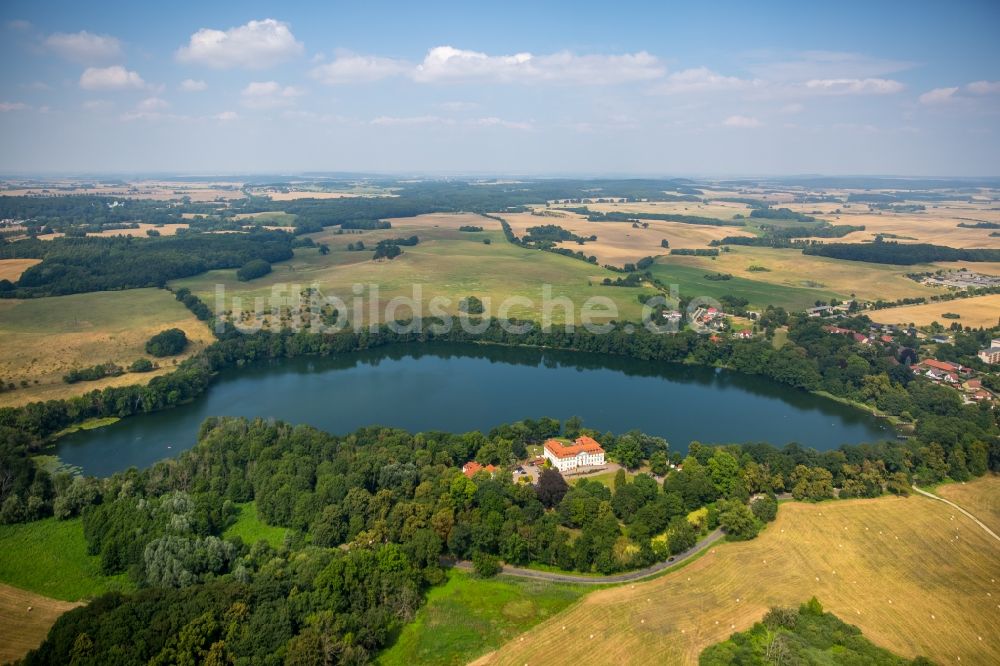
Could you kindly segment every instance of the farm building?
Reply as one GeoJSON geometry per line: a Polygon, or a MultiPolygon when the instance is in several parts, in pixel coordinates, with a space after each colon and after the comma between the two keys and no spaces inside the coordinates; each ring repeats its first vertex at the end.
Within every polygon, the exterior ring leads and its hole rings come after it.
{"type": "Polygon", "coordinates": [[[484,466],[475,461],[471,461],[464,464],[462,468],[462,473],[467,477],[471,479],[477,473],[480,471],[484,471],[490,474],[491,478],[496,473],[497,469],[494,465],[490,464],[484,466]]]}

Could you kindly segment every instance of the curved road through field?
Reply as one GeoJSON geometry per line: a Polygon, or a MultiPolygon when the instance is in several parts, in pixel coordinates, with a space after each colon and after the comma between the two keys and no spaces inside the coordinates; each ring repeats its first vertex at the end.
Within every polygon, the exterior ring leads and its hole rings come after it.
{"type": "Polygon", "coordinates": [[[986,525],[969,512],[957,504],[951,501],[919,488],[915,484],[911,487],[918,493],[929,498],[943,502],[956,509],[972,520],[991,536],[1000,542],[1000,537],[986,525]]]}
{"type": "MultiPolygon", "coordinates": [[[[504,565],[500,573],[504,575],[555,582],[585,584],[604,584],[630,582],[646,578],[652,576],[686,561],[723,537],[722,529],[716,529],[689,549],[675,556],[670,560],[657,563],[643,569],[619,574],[603,576],[591,576],[576,574],[550,572],[504,565]]],[[[467,561],[455,561],[452,566],[464,570],[472,570],[472,564],[467,561]]]]}

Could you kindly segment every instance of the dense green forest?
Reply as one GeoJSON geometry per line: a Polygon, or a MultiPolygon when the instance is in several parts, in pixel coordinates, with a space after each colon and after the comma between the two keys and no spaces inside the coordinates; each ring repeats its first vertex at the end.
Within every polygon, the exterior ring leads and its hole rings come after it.
{"type": "Polygon", "coordinates": [[[43,260],[24,272],[15,285],[6,280],[0,281],[0,297],[21,298],[146,287],[163,287],[169,280],[195,275],[212,269],[238,268],[257,258],[271,263],[286,260],[293,256],[291,235],[280,231],[256,231],[246,234],[187,234],[167,237],[145,238],[110,237],[60,238],[48,241],[29,239],[0,244],[0,258],[35,258],[43,260]]]}
{"type": "Polygon", "coordinates": [[[814,598],[797,609],[780,607],[771,608],[761,622],[756,623],[751,629],[733,634],[730,638],[703,651],[699,658],[700,666],[754,666],[768,664],[800,664],[804,666],[824,666],[830,664],[864,664],[868,666],[930,666],[931,662],[925,658],[905,659],[875,645],[865,638],[857,627],[847,624],[831,613],[825,612],[819,601],[814,598]]]}
{"type": "Polygon", "coordinates": [[[1000,249],[960,249],[924,243],[901,244],[897,242],[877,239],[870,243],[841,243],[813,244],[803,249],[803,253],[839,259],[900,265],[912,265],[940,261],[950,261],[991,262],[1000,261],[1000,249]]]}

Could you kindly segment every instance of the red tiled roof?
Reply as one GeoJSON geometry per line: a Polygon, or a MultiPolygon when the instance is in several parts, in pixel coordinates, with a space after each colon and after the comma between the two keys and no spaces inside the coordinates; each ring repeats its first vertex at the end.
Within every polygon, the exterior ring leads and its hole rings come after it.
{"type": "Polygon", "coordinates": [[[603,449],[595,440],[588,436],[581,436],[575,440],[574,445],[566,445],[557,440],[552,439],[545,441],[544,448],[557,458],[567,458],[574,457],[583,452],[595,454],[600,453],[605,453],[603,449]]]}
{"type": "Polygon", "coordinates": [[[957,370],[962,366],[948,362],[939,361],[935,359],[925,359],[919,364],[926,367],[940,370],[948,372],[953,372],[957,370]]]}
{"type": "Polygon", "coordinates": [[[475,461],[470,461],[463,466],[462,471],[464,475],[471,479],[479,471],[484,470],[493,475],[496,471],[497,468],[491,464],[486,465],[485,467],[475,461]]]}

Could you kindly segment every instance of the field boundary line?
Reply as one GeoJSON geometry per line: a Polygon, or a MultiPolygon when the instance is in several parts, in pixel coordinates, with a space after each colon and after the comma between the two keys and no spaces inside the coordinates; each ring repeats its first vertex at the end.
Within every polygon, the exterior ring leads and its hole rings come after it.
{"type": "Polygon", "coordinates": [[[1000,541],[1000,537],[991,529],[981,521],[968,511],[957,504],[951,501],[919,488],[913,484],[913,489],[918,493],[932,499],[940,501],[958,510],[972,520],[991,536],[998,541],[1000,541]]]}
{"type": "MultiPolygon", "coordinates": [[[[605,576],[589,576],[571,573],[560,573],[503,565],[499,574],[523,578],[545,580],[553,582],[597,585],[630,582],[645,579],[677,566],[685,562],[722,538],[724,534],[721,529],[716,529],[689,549],[675,556],[670,560],[660,562],[640,570],[605,576]]],[[[462,570],[472,570],[472,565],[470,561],[458,560],[451,565],[462,570]]]]}

